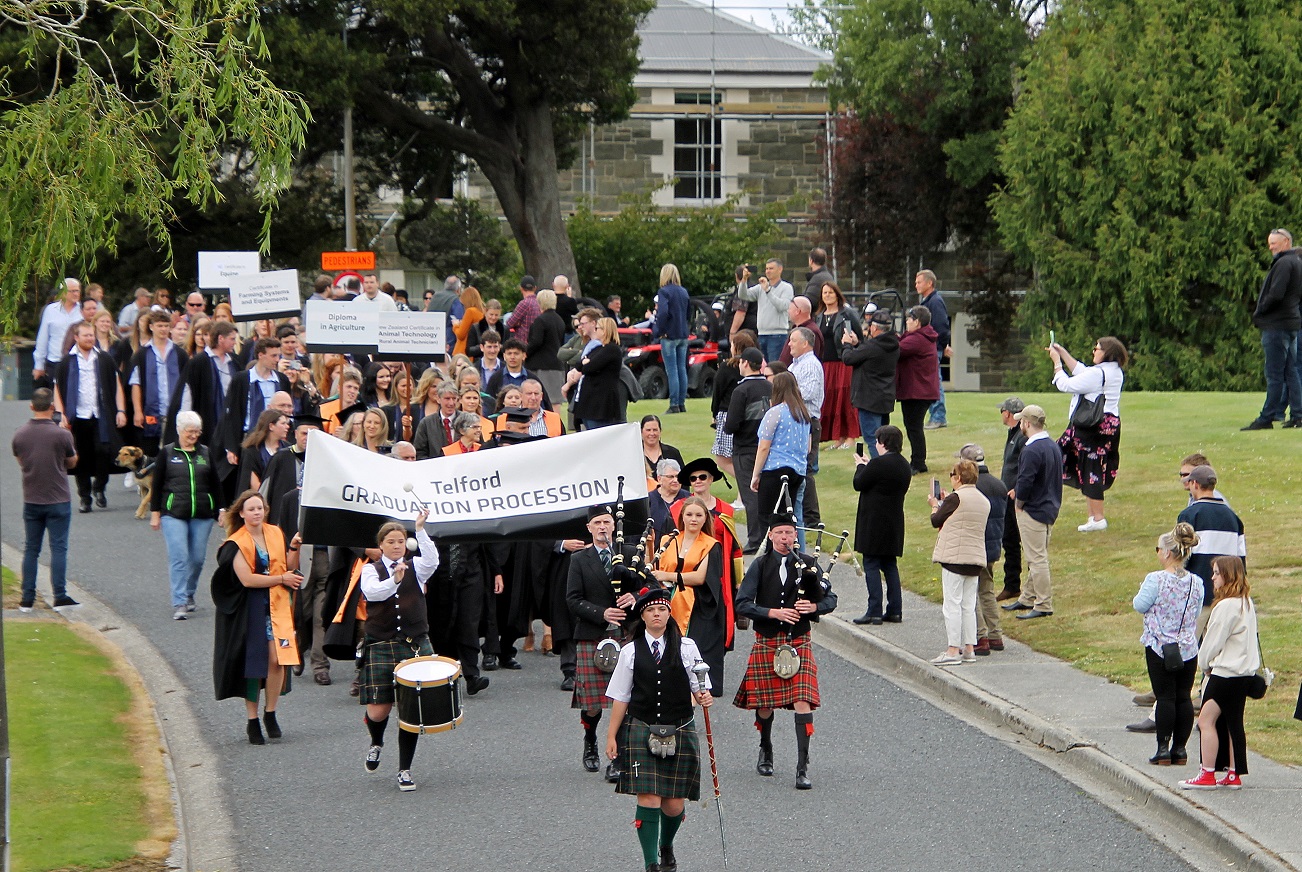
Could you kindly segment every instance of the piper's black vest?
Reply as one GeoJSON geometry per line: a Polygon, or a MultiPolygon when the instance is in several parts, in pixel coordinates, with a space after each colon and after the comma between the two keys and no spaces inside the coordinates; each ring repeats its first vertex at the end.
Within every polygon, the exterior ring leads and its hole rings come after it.
{"type": "MultiPolygon", "coordinates": [[[[408,559],[403,577],[394,595],[382,601],[367,601],[366,634],[379,641],[388,641],[397,638],[414,638],[428,633],[428,621],[425,595],[418,584],[413,564],[408,559]]],[[[381,581],[389,578],[390,574],[382,558],[371,562],[381,581]]]]}
{"type": "MultiPolygon", "coordinates": [[[[816,603],[821,600],[823,592],[813,567],[817,565],[811,556],[801,554],[807,570],[801,575],[796,572],[794,550],[784,557],[771,550],[761,558],[760,573],[755,601],[758,606],[772,609],[792,608],[798,598],[805,598],[816,603]],[[779,577],[779,567],[782,562],[786,562],[788,580],[785,586],[779,577]]],[[[796,624],[790,625],[768,618],[754,620],[755,631],[761,635],[769,638],[780,635],[796,637],[810,632],[810,617],[804,614],[796,624]]]]}
{"type": "Polygon", "coordinates": [[[632,716],[648,724],[668,724],[687,720],[693,716],[693,705],[690,683],[682,662],[677,634],[667,632],[663,638],[664,648],[659,664],[655,661],[644,633],[638,632],[633,641],[634,649],[633,688],[628,710],[632,716]]]}

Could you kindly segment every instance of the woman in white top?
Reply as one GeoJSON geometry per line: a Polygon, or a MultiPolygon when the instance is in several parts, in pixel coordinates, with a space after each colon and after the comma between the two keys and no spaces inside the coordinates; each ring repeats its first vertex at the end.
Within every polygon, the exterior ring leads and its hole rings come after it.
{"type": "Polygon", "coordinates": [[[1260,665],[1256,614],[1242,560],[1236,556],[1220,556],[1213,559],[1212,580],[1215,590],[1215,598],[1199,652],[1198,666],[1208,676],[1203,692],[1203,706],[1197,721],[1201,739],[1201,770],[1197,778],[1181,781],[1180,786],[1187,789],[1241,788],[1240,775],[1247,774],[1246,745],[1243,717],[1247,692],[1260,665]],[[1226,770],[1226,776],[1218,781],[1215,772],[1226,770]]]}
{"type": "Polygon", "coordinates": [[[1068,413],[1069,422],[1082,398],[1094,400],[1101,390],[1105,398],[1103,419],[1097,427],[1085,429],[1069,425],[1058,441],[1064,460],[1064,483],[1081,491],[1087,499],[1089,511],[1087,522],[1077,527],[1082,532],[1105,530],[1107,526],[1104,509],[1104,493],[1113,483],[1118,471],[1120,430],[1119,403],[1128,355],[1126,348],[1117,338],[1109,336],[1098,339],[1093,349],[1093,365],[1088,366],[1073,358],[1061,344],[1053,343],[1048,350],[1054,366],[1053,384],[1060,392],[1073,394],[1068,413]]]}

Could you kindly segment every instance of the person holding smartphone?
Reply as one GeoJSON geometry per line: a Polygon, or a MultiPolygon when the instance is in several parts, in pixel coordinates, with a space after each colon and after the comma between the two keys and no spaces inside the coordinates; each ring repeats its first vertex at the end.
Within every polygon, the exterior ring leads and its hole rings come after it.
{"type": "Polygon", "coordinates": [[[986,564],[985,529],[990,510],[990,502],[976,487],[979,473],[976,464],[969,460],[959,459],[948,472],[954,492],[946,493],[934,478],[928,500],[932,508],[931,523],[939,532],[931,561],[942,566],[943,610],[948,648],[930,662],[941,667],[976,662],[975,647],[977,636],[976,603],[979,575],[986,564]]]}

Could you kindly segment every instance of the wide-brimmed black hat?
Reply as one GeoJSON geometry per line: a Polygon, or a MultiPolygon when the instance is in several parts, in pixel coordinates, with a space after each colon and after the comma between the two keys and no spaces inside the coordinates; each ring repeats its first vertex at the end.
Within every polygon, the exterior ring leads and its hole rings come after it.
{"type": "Polygon", "coordinates": [[[690,488],[691,474],[698,472],[708,472],[715,481],[722,480],[726,486],[731,487],[731,483],[712,457],[702,457],[691,461],[683,467],[678,476],[680,484],[685,488],[690,488]]]}

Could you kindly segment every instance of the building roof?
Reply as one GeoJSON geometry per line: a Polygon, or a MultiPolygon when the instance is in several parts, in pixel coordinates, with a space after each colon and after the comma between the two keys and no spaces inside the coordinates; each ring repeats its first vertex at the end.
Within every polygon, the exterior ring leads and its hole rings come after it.
{"type": "Polygon", "coordinates": [[[713,69],[718,73],[759,73],[812,74],[820,66],[831,61],[829,54],[741,20],[720,10],[711,10],[710,3],[699,0],[658,0],[657,4],[638,31],[641,38],[641,72],[709,72],[713,56],[713,69]]]}

